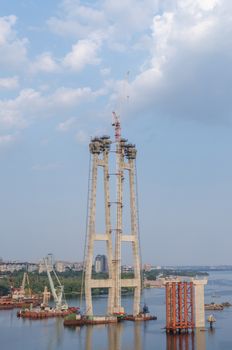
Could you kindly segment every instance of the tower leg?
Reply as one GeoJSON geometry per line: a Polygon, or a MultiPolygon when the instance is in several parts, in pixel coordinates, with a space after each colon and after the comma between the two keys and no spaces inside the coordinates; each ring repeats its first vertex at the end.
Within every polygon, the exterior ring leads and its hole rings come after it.
{"type": "Polygon", "coordinates": [[[130,167],[129,171],[130,193],[131,218],[131,233],[134,237],[134,242],[132,242],[133,259],[134,265],[134,276],[136,283],[136,285],[134,293],[134,301],[133,314],[134,316],[138,315],[140,309],[141,287],[140,261],[139,244],[138,233],[138,229],[137,206],[136,196],[135,181],[135,162],[134,158],[129,160],[130,167]]]}
{"type": "Polygon", "coordinates": [[[93,312],[91,289],[92,264],[93,260],[93,248],[94,242],[95,226],[96,204],[96,197],[97,175],[97,168],[98,154],[93,154],[92,163],[92,179],[90,199],[90,203],[88,223],[88,237],[87,252],[85,264],[85,286],[86,308],[86,315],[92,315],[93,312]]]}

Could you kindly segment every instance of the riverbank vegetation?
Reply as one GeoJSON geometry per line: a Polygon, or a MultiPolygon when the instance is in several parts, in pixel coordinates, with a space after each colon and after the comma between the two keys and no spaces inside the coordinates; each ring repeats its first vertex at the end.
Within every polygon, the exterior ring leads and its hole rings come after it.
{"type": "Polygon", "coordinates": [[[144,278],[146,278],[148,280],[155,280],[158,278],[156,277],[161,277],[161,276],[165,278],[166,277],[175,276],[192,277],[203,276],[207,276],[209,275],[207,272],[191,270],[171,269],[153,269],[155,270],[148,271],[144,271],[144,278]]]}
{"type": "MultiPolygon", "coordinates": [[[[77,295],[81,293],[82,284],[84,285],[82,278],[82,271],[65,271],[67,272],[57,274],[61,282],[64,286],[65,294],[68,295],[77,295]]],[[[11,288],[18,288],[21,286],[23,277],[24,270],[16,271],[18,272],[0,274],[0,296],[6,295],[10,293],[11,288]]],[[[152,270],[148,272],[142,272],[145,279],[151,280],[155,280],[157,276],[162,274],[162,277],[172,276],[174,275],[195,277],[196,275],[200,276],[209,274],[202,272],[194,271],[172,270],[165,270],[152,270]]],[[[29,275],[30,287],[34,293],[42,293],[46,285],[49,290],[49,284],[47,274],[44,272],[39,274],[38,272],[30,272],[29,275]]],[[[104,279],[108,278],[108,273],[98,273],[93,272],[93,279],[104,279]]],[[[107,294],[107,288],[103,288],[101,289],[94,289],[92,294],[96,295],[107,294]]],[[[133,273],[123,273],[121,278],[133,278],[133,273]]],[[[122,291],[123,294],[128,294],[132,292],[132,288],[124,288],[122,291]]]]}

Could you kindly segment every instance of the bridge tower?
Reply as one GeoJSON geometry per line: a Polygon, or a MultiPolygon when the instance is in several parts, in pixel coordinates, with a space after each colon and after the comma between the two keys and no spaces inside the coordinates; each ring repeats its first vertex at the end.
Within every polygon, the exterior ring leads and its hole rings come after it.
{"type": "Polygon", "coordinates": [[[88,233],[87,234],[87,249],[85,257],[85,281],[86,311],[87,315],[93,315],[93,310],[91,292],[92,288],[109,288],[107,314],[116,314],[125,312],[121,304],[121,289],[125,287],[132,287],[134,290],[133,316],[139,315],[140,307],[141,279],[140,268],[140,255],[138,231],[138,215],[136,185],[136,157],[137,151],[135,145],[129,143],[121,137],[120,121],[115,114],[115,141],[114,141],[116,156],[116,171],[110,175],[116,175],[116,202],[110,201],[110,184],[109,161],[110,149],[112,142],[109,137],[95,138],[91,140],[89,147],[92,159],[91,168],[89,196],[88,233]],[[92,279],[92,267],[94,246],[94,242],[99,240],[105,241],[107,246],[108,274],[108,278],[103,280],[92,279]],[[96,232],[96,198],[98,169],[100,166],[104,168],[104,190],[105,212],[105,232],[100,234],[96,232]],[[132,247],[134,274],[134,278],[124,279],[121,278],[121,263],[122,261],[121,250],[123,242],[131,243],[132,247]],[[130,204],[130,233],[123,233],[123,207],[124,179],[127,175],[129,180],[130,204]],[[116,208],[116,228],[111,228],[111,218],[112,210],[116,208]],[[116,206],[111,205],[113,202],[116,206]]]}

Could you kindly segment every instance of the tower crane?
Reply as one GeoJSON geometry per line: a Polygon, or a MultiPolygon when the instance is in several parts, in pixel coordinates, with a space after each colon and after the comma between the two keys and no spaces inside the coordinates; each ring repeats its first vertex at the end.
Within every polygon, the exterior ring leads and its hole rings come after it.
{"type": "Polygon", "coordinates": [[[68,305],[67,304],[64,300],[64,287],[61,283],[54,269],[50,259],[49,258],[49,256],[44,259],[44,263],[46,267],[47,274],[50,286],[51,291],[55,302],[56,308],[58,310],[64,310],[68,309],[68,305]],[[56,287],[55,287],[51,274],[52,271],[58,284],[56,287]],[[50,261],[50,263],[49,264],[49,259],[50,261]]]}
{"type": "Polygon", "coordinates": [[[112,126],[114,126],[115,132],[115,140],[116,142],[120,141],[121,137],[121,125],[119,115],[115,114],[117,113],[113,111],[112,113],[113,117],[112,126]]]}
{"type": "MultiPolygon", "coordinates": [[[[123,81],[122,80],[121,93],[119,97],[119,105],[118,110],[121,111],[121,108],[124,101],[125,103],[125,97],[127,102],[129,100],[129,96],[126,92],[128,84],[129,76],[130,71],[127,71],[126,75],[123,81]]],[[[113,117],[112,126],[114,126],[115,132],[115,141],[118,142],[121,140],[121,128],[120,115],[120,111],[118,115],[114,110],[112,113],[113,117]]]]}

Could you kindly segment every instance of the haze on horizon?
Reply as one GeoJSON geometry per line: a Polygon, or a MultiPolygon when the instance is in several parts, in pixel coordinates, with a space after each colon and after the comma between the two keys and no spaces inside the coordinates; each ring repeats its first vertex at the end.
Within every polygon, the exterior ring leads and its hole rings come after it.
{"type": "Polygon", "coordinates": [[[33,0],[2,0],[0,18],[0,179],[1,195],[0,206],[1,258],[6,259],[22,259],[37,261],[51,251],[57,259],[77,261],[83,260],[89,158],[88,145],[91,136],[106,134],[113,136],[111,121],[112,110],[116,110],[121,116],[123,135],[136,145],[138,150],[137,162],[139,189],[140,224],[143,263],[150,262],[156,265],[231,264],[232,228],[231,210],[232,206],[232,165],[231,161],[232,141],[231,112],[232,90],[232,24],[231,20],[232,2],[224,0],[126,0],[122,3],[114,0],[92,1],[76,0],[48,0],[43,5],[33,0]]]}

